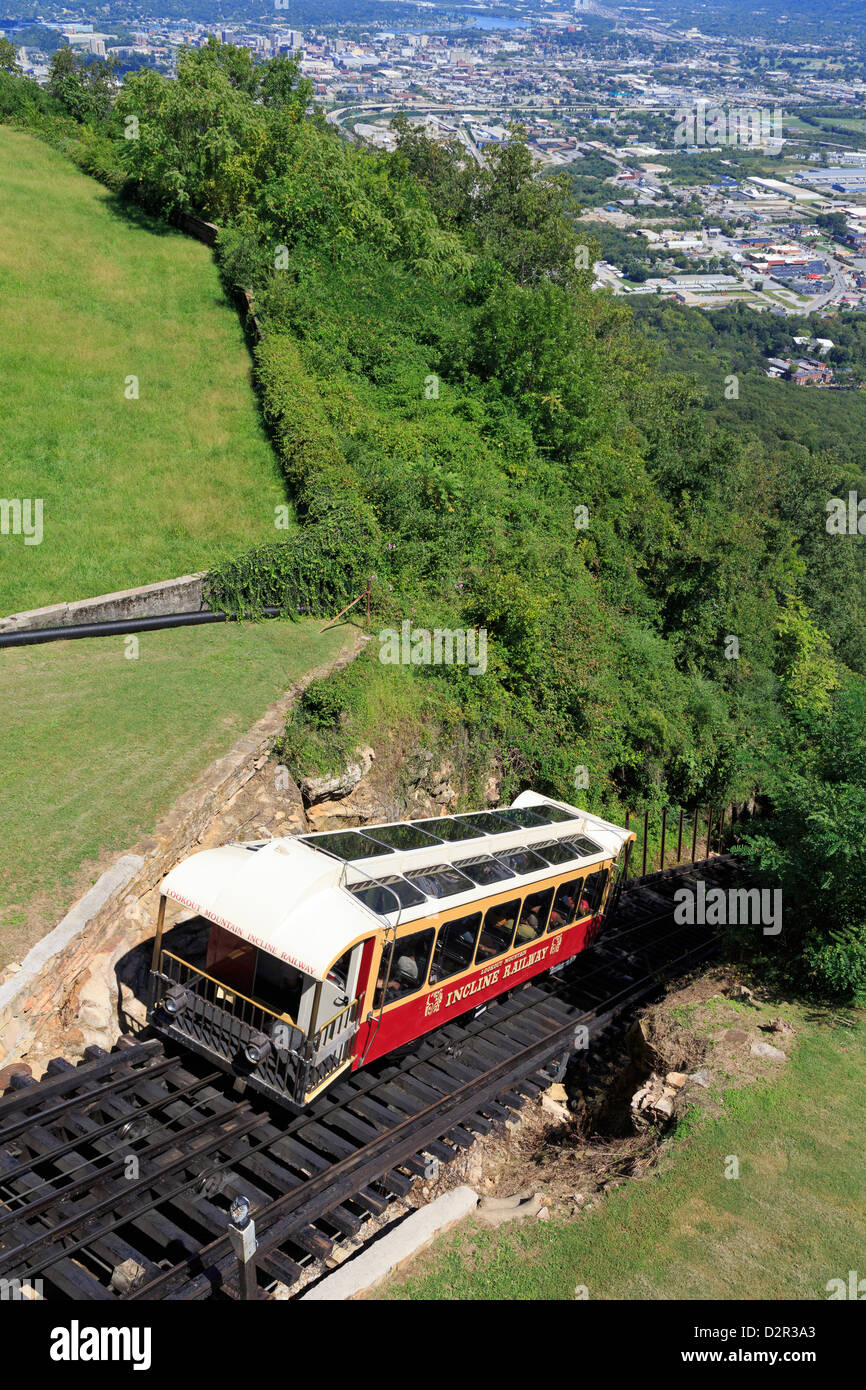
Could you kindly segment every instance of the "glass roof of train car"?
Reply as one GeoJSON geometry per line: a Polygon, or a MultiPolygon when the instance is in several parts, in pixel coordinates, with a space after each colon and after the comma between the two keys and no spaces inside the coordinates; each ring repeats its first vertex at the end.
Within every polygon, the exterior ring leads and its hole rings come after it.
{"type": "MultiPolygon", "coordinates": [[[[396,823],[357,830],[318,833],[300,837],[303,842],[336,858],[349,862],[377,857],[399,850],[405,851],[433,847],[436,843],[476,840],[509,833],[522,828],[529,829],[566,822],[578,818],[558,807],[546,803],[532,808],[515,808],[396,823]]],[[[597,852],[600,847],[594,846],[585,853],[597,852]]]]}
{"type": "Polygon", "coordinates": [[[562,825],[579,817],[546,803],[537,806],[451,816],[338,832],[325,832],[299,837],[308,845],[345,862],[383,858],[399,850],[428,849],[438,844],[466,844],[467,857],[448,863],[435,863],[345,886],[370,909],[379,915],[422,905],[425,901],[455,896],[520,875],[532,874],[553,866],[570,863],[601,853],[603,848],[582,834],[564,834],[561,838],[535,843],[530,847],[496,848],[496,837],[522,829],[562,825]]]}

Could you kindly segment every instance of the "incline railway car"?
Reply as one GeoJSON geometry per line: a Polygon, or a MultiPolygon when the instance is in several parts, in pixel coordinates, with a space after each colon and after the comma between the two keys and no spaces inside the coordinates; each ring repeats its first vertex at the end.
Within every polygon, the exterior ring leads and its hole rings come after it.
{"type": "Polygon", "coordinates": [[[547,970],[558,970],[596,938],[634,835],[584,811],[526,791],[505,809],[230,845],[197,853],[176,866],[163,882],[151,975],[150,1021],[156,1030],[221,1065],[243,1082],[295,1110],[301,1109],[344,1071],[357,1069],[547,970]],[[167,899],[193,915],[184,922],[184,937],[199,944],[182,959],[163,940],[167,899]]]}

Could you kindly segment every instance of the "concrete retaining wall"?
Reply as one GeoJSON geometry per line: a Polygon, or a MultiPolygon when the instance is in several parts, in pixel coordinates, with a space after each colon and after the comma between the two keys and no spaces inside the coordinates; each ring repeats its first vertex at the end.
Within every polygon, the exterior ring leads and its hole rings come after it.
{"type": "Polygon", "coordinates": [[[98,622],[161,616],[210,610],[203,596],[203,582],[206,575],[202,572],[69,603],[60,603],[33,610],[28,610],[0,619],[0,633],[58,627],[74,626],[98,622]]]}
{"type": "Polygon", "coordinates": [[[178,224],[183,231],[210,246],[215,246],[219,230],[217,226],[191,214],[179,214],[178,224]]]}
{"type": "Polygon", "coordinates": [[[112,920],[120,910],[125,893],[145,864],[142,855],[127,854],[120,857],[74,906],[53,931],[30,950],[16,973],[0,989],[0,1064],[34,1037],[41,1019],[51,1016],[63,1018],[67,1001],[76,994],[76,985],[83,983],[89,969],[90,950],[84,951],[83,946],[98,938],[100,923],[112,920]]]}
{"type": "Polygon", "coordinates": [[[460,1186],[443,1194],[428,1205],[418,1209],[388,1232],[301,1295],[300,1301],[343,1301],[355,1298],[372,1289],[417,1255],[439,1235],[473,1212],[478,1202],[478,1195],[470,1186],[460,1186]]]}

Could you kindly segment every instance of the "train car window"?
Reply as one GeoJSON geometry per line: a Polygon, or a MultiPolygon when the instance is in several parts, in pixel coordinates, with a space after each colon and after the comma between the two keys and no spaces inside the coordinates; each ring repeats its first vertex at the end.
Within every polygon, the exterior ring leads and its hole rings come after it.
{"type": "Polygon", "coordinates": [[[349,886],[349,891],[366,905],[370,910],[379,915],[385,915],[406,908],[420,905],[425,902],[425,895],[414,886],[399,876],[386,876],[380,882],[366,881],[349,886]]]}
{"type": "Polygon", "coordinates": [[[516,808],[511,807],[505,813],[509,821],[523,828],[531,828],[551,824],[550,820],[544,812],[536,809],[516,808]]]}
{"type": "Polygon", "coordinates": [[[547,867],[545,860],[530,849],[500,852],[497,856],[500,860],[504,864],[516,874],[527,874],[537,872],[547,867]]]}
{"type": "Polygon", "coordinates": [[[535,939],[545,931],[553,897],[553,889],[549,888],[540,892],[529,893],[525,899],[518,924],[514,945],[518,946],[535,939]]]}
{"type": "Polygon", "coordinates": [[[540,814],[542,812],[548,817],[549,821],[559,823],[576,819],[576,817],[573,813],[565,811],[560,808],[544,802],[543,805],[532,808],[535,812],[540,814]]]}
{"type": "Polygon", "coordinates": [[[393,951],[393,943],[389,942],[383,947],[376,986],[374,993],[373,1006],[375,1010],[379,1010],[383,1004],[383,993],[385,984],[390,972],[390,964],[393,951]]]}
{"type": "Polygon", "coordinates": [[[581,904],[582,915],[586,915],[587,912],[594,913],[598,911],[609,876],[609,871],[605,869],[590,875],[585,881],[583,897],[581,904]],[[584,908],[584,901],[588,904],[584,908]]]}
{"type": "Polygon", "coordinates": [[[258,951],[254,989],[255,997],[260,1000],[269,1008],[280,1014],[287,1014],[293,1020],[297,1019],[300,1006],[304,977],[298,970],[262,951],[258,951]]]}
{"type": "Polygon", "coordinates": [[[420,821],[411,823],[417,828],[429,832],[447,842],[453,842],[478,838],[483,832],[476,830],[465,822],[450,818],[440,818],[420,821]]]}
{"type": "Polygon", "coordinates": [[[429,978],[431,986],[467,968],[472,964],[481,920],[481,913],[477,912],[452,920],[440,927],[429,978]]]}
{"type": "Polygon", "coordinates": [[[513,872],[498,860],[488,856],[479,856],[471,859],[456,861],[455,866],[470,878],[475,885],[486,886],[499,882],[513,876],[513,872]]]}
{"type": "Polygon", "coordinates": [[[457,818],[474,828],[480,833],[489,834],[501,834],[513,829],[517,828],[518,823],[510,817],[510,813],[499,811],[473,813],[457,818]]]}
{"type": "Polygon", "coordinates": [[[333,965],[327,975],[327,980],[333,984],[337,985],[340,989],[345,991],[347,984],[352,952],[350,948],[333,965]]]}
{"type": "Polygon", "coordinates": [[[300,837],[303,842],[336,858],[348,861],[393,853],[390,847],[376,842],[354,831],[300,837]]]}
{"type": "Polygon", "coordinates": [[[533,850],[544,858],[549,864],[556,865],[570,862],[577,858],[581,857],[574,847],[571,840],[560,840],[558,841],[551,841],[533,845],[533,850]]]}
{"type": "Polygon", "coordinates": [[[585,836],[576,836],[571,838],[570,842],[578,847],[582,856],[603,853],[603,847],[585,836]]]}
{"type": "Polygon", "coordinates": [[[553,931],[571,924],[578,916],[579,897],[583,879],[576,878],[559,886],[556,893],[547,931],[553,931]]]}
{"type": "Polygon", "coordinates": [[[571,857],[579,859],[598,854],[603,852],[601,847],[596,845],[591,841],[581,836],[571,836],[559,842],[571,851],[571,857]]]}
{"type": "Polygon", "coordinates": [[[449,865],[435,865],[409,871],[405,874],[406,879],[421,892],[430,898],[441,898],[471,891],[473,885],[472,881],[454,867],[449,865]]]}
{"type": "Polygon", "coordinates": [[[438,836],[408,824],[396,824],[391,826],[371,827],[365,830],[364,837],[369,838],[392,849],[405,851],[428,847],[442,842],[438,836]]]}
{"type": "Polygon", "coordinates": [[[492,907],[487,911],[477,947],[476,964],[489,960],[501,954],[510,948],[520,906],[520,899],[514,899],[503,904],[492,907]]]}
{"type": "Polygon", "coordinates": [[[425,983],[435,934],[432,927],[399,939],[384,952],[374,1003],[377,1009],[382,1003],[382,991],[384,985],[384,1005],[388,1004],[417,992],[425,983]],[[388,979],[387,967],[391,958],[393,952],[393,965],[388,979]]]}

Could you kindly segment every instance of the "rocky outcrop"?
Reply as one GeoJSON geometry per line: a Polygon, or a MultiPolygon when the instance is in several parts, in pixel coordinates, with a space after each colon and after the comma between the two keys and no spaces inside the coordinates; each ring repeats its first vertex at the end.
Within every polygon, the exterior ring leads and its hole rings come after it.
{"type": "Polygon", "coordinates": [[[451,809],[458,803],[458,793],[452,783],[455,771],[453,760],[446,759],[437,765],[433,752],[422,748],[414,753],[408,765],[408,796],[416,804],[433,807],[433,814],[451,809]]]}
{"type": "MultiPolygon", "coordinates": [[[[355,755],[342,773],[329,778],[306,777],[300,781],[307,827],[314,831],[346,829],[383,821],[429,817],[452,813],[467,795],[452,757],[437,758],[429,748],[417,748],[405,757],[397,750],[380,749],[379,755],[370,747],[356,749],[355,755]]],[[[486,784],[485,798],[487,806],[498,805],[501,784],[501,772],[491,771],[486,784]]]]}
{"type": "Polygon", "coordinates": [[[338,830],[354,828],[367,824],[402,819],[403,809],[396,801],[385,796],[372,785],[365,782],[360,784],[348,795],[341,799],[323,801],[307,808],[306,817],[310,831],[338,830]]]}
{"type": "Polygon", "coordinates": [[[305,807],[314,806],[321,802],[340,800],[350,795],[367,775],[375,758],[375,754],[372,748],[368,746],[356,750],[354,758],[340,774],[330,777],[304,777],[299,784],[305,807]]]}

